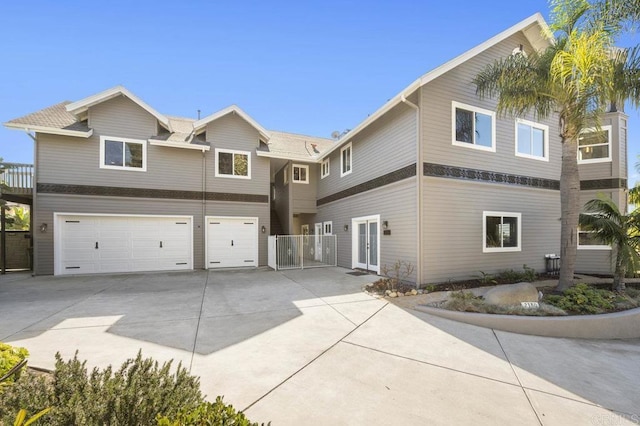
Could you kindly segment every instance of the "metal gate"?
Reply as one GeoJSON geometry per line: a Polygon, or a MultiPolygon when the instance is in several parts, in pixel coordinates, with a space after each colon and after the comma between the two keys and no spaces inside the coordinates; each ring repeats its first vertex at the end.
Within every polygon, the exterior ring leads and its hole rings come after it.
{"type": "Polygon", "coordinates": [[[294,269],[298,269],[333,266],[337,266],[337,239],[335,235],[286,235],[284,236],[269,236],[268,251],[268,265],[275,270],[294,269]]]}

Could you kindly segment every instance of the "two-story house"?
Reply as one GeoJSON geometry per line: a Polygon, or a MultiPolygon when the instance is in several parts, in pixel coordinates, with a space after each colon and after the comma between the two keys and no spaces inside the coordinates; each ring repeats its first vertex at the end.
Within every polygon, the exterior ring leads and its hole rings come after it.
{"type": "MultiPolygon", "coordinates": [[[[268,234],[331,234],[337,237],[337,263],[341,266],[378,272],[400,259],[416,267],[412,279],[420,285],[526,266],[544,270],[545,254],[559,253],[560,205],[559,183],[561,152],[556,116],[542,121],[532,115],[518,118],[497,116],[495,100],[478,98],[471,80],[487,64],[507,55],[544,48],[550,41],[544,19],[538,13],[417,79],[351,131],[334,140],[266,130],[235,105],[199,120],[165,116],[121,86],[78,101],[62,103],[9,122],[4,125],[35,133],[34,224],[41,230],[34,235],[35,273],[56,274],[260,266],[266,264],[268,234]]],[[[626,115],[612,111],[603,118],[604,139],[587,132],[580,141],[579,156],[584,202],[602,192],[624,205],[626,198],[626,115]]],[[[610,272],[611,250],[581,232],[578,269],[584,272],[610,272]]]]}

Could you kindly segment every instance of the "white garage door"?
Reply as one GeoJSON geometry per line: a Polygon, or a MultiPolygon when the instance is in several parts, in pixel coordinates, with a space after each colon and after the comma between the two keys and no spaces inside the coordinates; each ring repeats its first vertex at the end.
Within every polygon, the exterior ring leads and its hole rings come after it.
{"type": "Polygon", "coordinates": [[[174,270],[193,269],[192,250],[192,217],[124,216],[106,216],[58,214],[54,233],[55,247],[55,275],[98,273],[174,270]]]}
{"type": "Polygon", "coordinates": [[[258,218],[219,217],[207,217],[207,268],[243,267],[252,267],[258,265],[258,218]]]}

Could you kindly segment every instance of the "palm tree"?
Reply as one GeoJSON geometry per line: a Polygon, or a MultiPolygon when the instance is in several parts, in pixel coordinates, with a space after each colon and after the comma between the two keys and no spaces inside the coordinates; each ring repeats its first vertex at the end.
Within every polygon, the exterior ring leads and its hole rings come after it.
{"type": "Polygon", "coordinates": [[[623,214],[611,199],[603,197],[591,200],[584,205],[584,213],[580,214],[579,222],[581,230],[593,232],[597,240],[612,246],[616,253],[613,286],[614,291],[621,292],[625,291],[625,273],[630,270],[635,272],[640,264],[640,257],[637,252],[640,247],[640,208],[628,214],[623,214]]]}
{"type": "Polygon", "coordinates": [[[572,285],[577,252],[577,231],[580,208],[580,183],[577,160],[577,140],[582,131],[590,127],[598,127],[601,114],[614,102],[623,104],[628,99],[637,105],[640,100],[640,81],[637,77],[640,69],[640,60],[637,49],[613,50],[613,33],[602,21],[593,18],[597,11],[585,0],[551,0],[552,22],[550,28],[557,36],[545,50],[526,54],[518,52],[489,65],[473,79],[478,96],[497,98],[497,112],[501,115],[520,116],[532,112],[541,120],[557,113],[562,147],[562,158],[560,182],[561,214],[561,265],[558,290],[564,290],[572,285]]]}

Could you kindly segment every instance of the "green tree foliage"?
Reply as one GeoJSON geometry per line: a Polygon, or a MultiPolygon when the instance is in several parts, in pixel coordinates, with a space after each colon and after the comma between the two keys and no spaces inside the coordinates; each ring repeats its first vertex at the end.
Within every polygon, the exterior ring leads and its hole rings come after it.
{"type": "Polygon", "coordinates": [[[580,215],[580,225],[581,229],[593,232],[597,239],[612,246],[616,254],[613,285],[613,291],[621,292],[625,290],[625,277],[627,271],[636,271],[640,265],[640,257],[637,252],[640,247],[640,208],[628,214],[623,214],[611,199],[603,197],[591,200],[584,205],[584,213],[580,215]]]}

